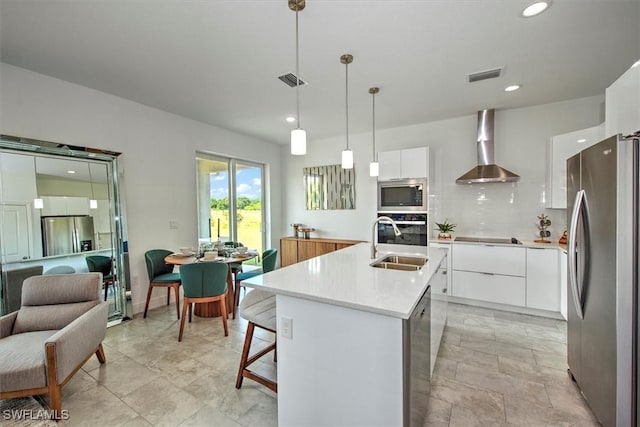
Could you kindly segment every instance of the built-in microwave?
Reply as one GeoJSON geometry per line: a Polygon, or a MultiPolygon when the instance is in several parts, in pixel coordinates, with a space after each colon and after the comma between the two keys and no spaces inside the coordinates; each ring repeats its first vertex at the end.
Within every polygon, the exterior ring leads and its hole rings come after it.
{"type": "Polygon", "coordinates": [[[414,178],[410,179],[383,181],[379,181],[377,198],[378,204],[378,212],[422,212],[426,213],[428,209],[428,187],[426,178],[414,178]]]}

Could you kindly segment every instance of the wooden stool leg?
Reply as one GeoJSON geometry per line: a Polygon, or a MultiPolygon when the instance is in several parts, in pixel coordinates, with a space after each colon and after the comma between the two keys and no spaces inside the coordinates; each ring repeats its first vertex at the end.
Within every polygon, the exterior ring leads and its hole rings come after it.
{"type": "Polygon", "coordinates": [[[241,388],[243,380],[243,372],[245,368],[248,357],[251,344],[252,338],[254,331],[254,326],[253,322],[249,322],[247,328],[241,359],[236,382],[236,388],[239,389],[241,388]]]}
{"type": "Polygon", "coordinates": [[[235,282],[234,298],[233,313],[233,319],[237,318],[236,317],[236,313],[239,305],[239,297],[241,285],[237,282],[235,282]]]}
{"type": "Polygon", "coordinates": [[[108,293],[108,282],[103,282],[104,288],[104,301],[107,301],[108,293]]]}
{"type": "Polygon", "coordinates": [[[104,364],[106,361],[106,357],[104,351],[104,349],[101,342],[101,344],[98,347],[95,353],[97,358],[101,364],[104,364]]]}
{"type": "Polygon", "coordinates": [[[151,283],[149,285],[146,301],[144,313],[143,318],[145,318],[147,317],[147,313],[151,296],[153,287],[151,283]]]}

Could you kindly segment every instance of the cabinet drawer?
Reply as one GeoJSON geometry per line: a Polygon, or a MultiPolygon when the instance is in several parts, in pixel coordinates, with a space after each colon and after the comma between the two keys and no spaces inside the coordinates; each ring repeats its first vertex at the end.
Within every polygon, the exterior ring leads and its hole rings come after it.
{"type": "Polygon", "coordinates": [[[454,270],[453,275],[453,296],[504,304],[508,304],[516,306],[525,306],[526,285],[524,277],[507,276],[454,270]]]}
{"type": "Polygon", "coordinates": [[[526,255],[525,248],[487,245],[477,245],[453,244],[453,270],[459,270],[489,273],[524,277],[526,272],[526,255]]]}

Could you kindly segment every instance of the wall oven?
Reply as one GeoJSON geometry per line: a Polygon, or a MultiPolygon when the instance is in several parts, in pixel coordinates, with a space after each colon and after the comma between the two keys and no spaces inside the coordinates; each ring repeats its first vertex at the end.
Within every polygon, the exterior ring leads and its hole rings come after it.
{"type": "Polygon", "coordinates": [[[402,234],[396,237],[391,223],[379,222],[377,226],[377,231],[378,243],[399,244],[419,246],[428,246],[428,231],[427,213],[389,213],[379,212],[377,216],[387,216],[393,219],[402,234]]]}
{"type": "Polygon", "coordinates": [[[379,212],[419,212],[426,213],[428,209],[428,187],[426,178],[417,178],[413,179],[409,179],[386,181],[378,181],[378,192],[377,196],[379,212]]]}

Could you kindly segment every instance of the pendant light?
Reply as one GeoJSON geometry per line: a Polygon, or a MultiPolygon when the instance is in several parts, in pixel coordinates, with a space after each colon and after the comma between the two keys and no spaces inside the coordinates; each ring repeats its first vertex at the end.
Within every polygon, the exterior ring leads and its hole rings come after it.
{"type": "MultiPolygon", "coordinates": [[[[44,200],[36,195],[36,198],[33,199],[34,209],[43,209],[44,207],[44,200]]],[[[35,155],[33,159],[34,161],[34,172],[37,178],[37,166],[36,159],[35,155]]]]}
{"type": "Polygon", "coordinates": [[[377,157],[375,141],[375,96],[379,91],[379,87],[373,87],[369,89],[369,93],[372,94],[373,104],[372,134],[373,150],[373,154],[372,161],[369,165],[369,172],[371,177],[375,177],[379,176],[379,164],[377,160],[377,157]]]}
{"type": "Polygon", "coordinates": [[[298,25],[298,12],[304,9],[306,0],[289,0],[288,5],[291,10],[295,12],[296,16],[296,38],[295,42],[296,46],[296,116],[297,125],[296,128],[291,131],[291,155],[306,155],[306,131],[301,128],[301,124],[299,108],[300,101],[299,100],[299,89],[300,85],[299,70],[299,48],[298,25]]]}
{"type": "Polygon", "coordinates": [[[349,147],[349,138],[348,99],[348,64],[353,63],[353,56],[350,54],[345,54],[340,57],[340,62],[345,65],[345,73],[346,113],[346,149],[342,151],[342,168],[347,169],[353,169],[353,151],[349,147]]]}

